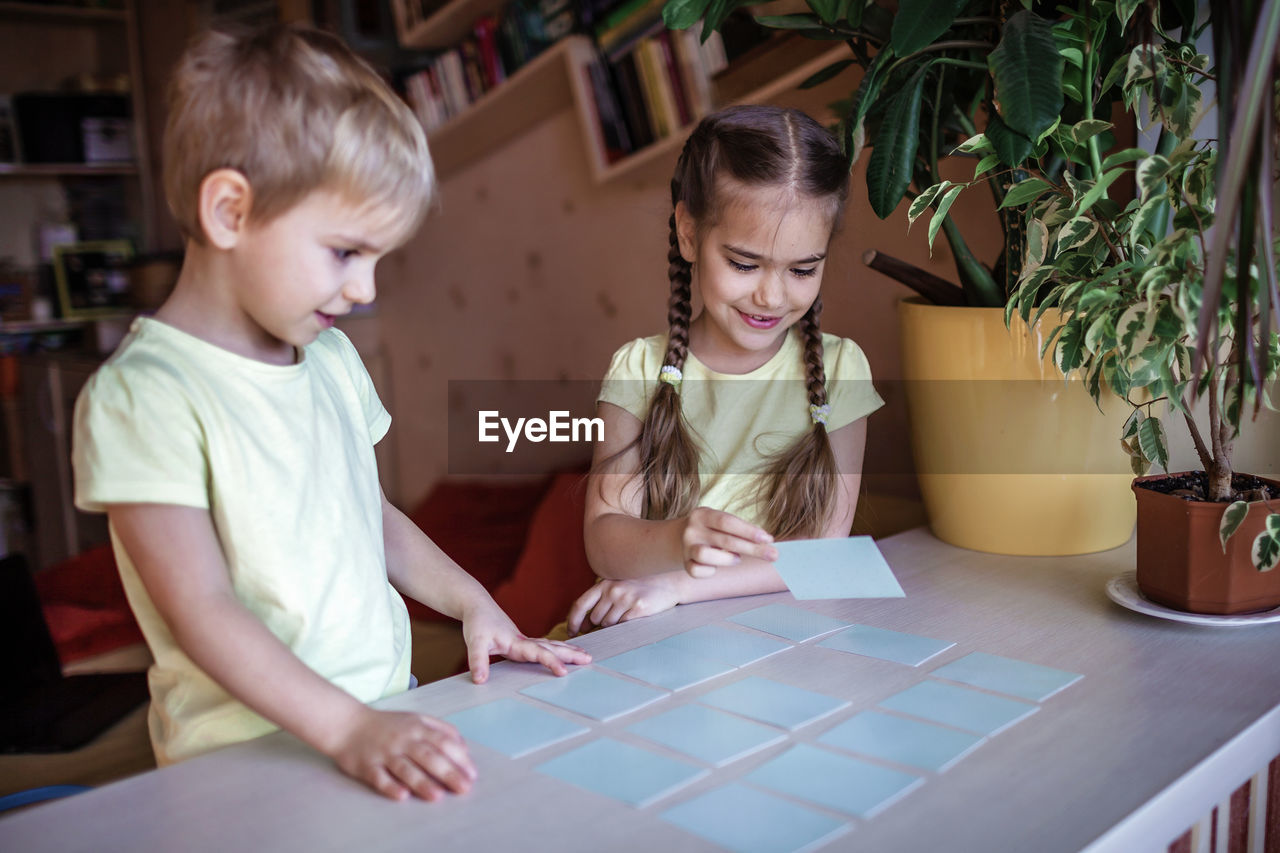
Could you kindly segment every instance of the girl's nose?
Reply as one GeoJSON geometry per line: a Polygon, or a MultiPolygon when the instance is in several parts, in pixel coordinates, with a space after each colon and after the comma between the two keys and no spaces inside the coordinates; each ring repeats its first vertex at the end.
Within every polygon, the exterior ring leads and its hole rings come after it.
{"type": "Polygon", "coordinates": [[[343,296],[350,302],[360,304],[367,304],[372,302],[376,295],[376,289],[373,272],[369,271],[353,273],[346,281],[343,287],[343,296]]]}
{"type": "Polygon", "coordinates": [[[785,295],[785,285],[780,275],[769,271],[764,271],[760,277],[753,295],[753,302],[761,308],[775,310],[781,308],[785,295]]]}

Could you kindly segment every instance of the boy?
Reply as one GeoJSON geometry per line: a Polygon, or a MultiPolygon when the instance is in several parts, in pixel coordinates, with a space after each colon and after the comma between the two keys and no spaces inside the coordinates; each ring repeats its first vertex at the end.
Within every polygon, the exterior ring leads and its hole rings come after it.
{"type": "Polygon", "coordinates": [[[153,318],[138,318],[125,341],[87,385],[76,405],[73,454],[78,507],[107,513],[125,590],[156,660],[149,672],[151,739],[161,766],[281,727],[333,758],[341,769],[393,799],[467,791],[475,769],[457,732],[445,723],[416,714],[375,711],[364,704],[410,688],[408,615],[396,589],[462,621],[474,681],[487,680],[489,654],[541,663],[558,675],[590,657],[574,646],[524,638],[475,580],[460,569],[381,494],[373,449],[390,422],[351,343],[332,326],[335,318],[374,298],[375,262],[414,233],[435,183],[425,138],[412,114],[371,70],[331,35],[294,27],[274,27],[252,34],[208,33],[192,44],[174,72],[164,146],[165,192],[187,242],[184,263],[173,293],[153,318]]]}

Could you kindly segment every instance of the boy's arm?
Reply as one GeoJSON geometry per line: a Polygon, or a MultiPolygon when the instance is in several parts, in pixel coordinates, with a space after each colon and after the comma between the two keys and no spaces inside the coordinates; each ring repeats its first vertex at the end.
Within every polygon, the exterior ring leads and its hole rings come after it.
{"type": "Polygon", "coordinates": [[[207,509],[158,504],[115,504],[108,509],[110,521],[135,566],[151,600],[182,651],[210,677],[246,706],[335,760],[343,770],[391,798],[400,799],[410,791],[425,799],[437,799],[445,788],[457,792],[468,789],[476,771],[457,732],[446,723],[419,715],[382,712],[369,708],[310,669],[235,597],[221,547],[207,509]]]}
{"type": "Polygon", "coordinates": [[[468,653],[469,668],[476,683],[487,681],[490,655],[501,655],[513,661],[539,662],[559,677],[567,672],[565,664],[587,664],[591,656],[580,648],[559,642],[525,637],[497,605],[482,585],[455,563],[412,521],[389,502],[383,493],[382,498],[383,525],[388,577],[398,591],[462,622],[468,653]]]}
{"type": "Polygon", "coordinates": [[[675,570],[709,576],[716,568],[732,566],[753,557],[768,562],[777,556],[766,531],[729,513],[700,506],[687,516],[665,520],[641,519],[642,499],[638,474],[640,466],[639,449],[632,444],[641,431],[641,421],[621,407],[602,401],[596,411],[604,423],[604,439],[596,445],[586,500],[584,532],[588,560],[598,577],[615,580],[645,577],[675,570]]]}

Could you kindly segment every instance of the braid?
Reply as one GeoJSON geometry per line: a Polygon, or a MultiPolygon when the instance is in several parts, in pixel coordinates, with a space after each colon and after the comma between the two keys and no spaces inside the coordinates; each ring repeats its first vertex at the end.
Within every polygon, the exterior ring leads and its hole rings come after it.
{"type": "MultiPolygon", "coordinates": [[[[822,336],[819,323],[823,307],[822,298],[819,294],[810,309],[799,322],[800,330],[804,340],[804,354],[806,387],[810,404],[816,406],[823,406],[828,402],[824,364],[822,336]]],[[[819,423],[816,427],[824,426],[819,423]]]]}
{"type": "MultiPolygon", "coordinates": [[[[686,515],[696,507],[700,490],[698,463],[700,451],[684,418],[677,385],[660,381],[643,423],[639,443],[644,518],[664,519],[686,515]]],[[[692,273],[691,264],[681,255],[674,206],[679,203],[682,188],[679,176],[687,162],[690,143],[686,144],[671,185],[673,209],[669,222],[668,275],[670,283],[668,314],[668,339],[663,366],[682,370],[688,356],[692,273]]]]}

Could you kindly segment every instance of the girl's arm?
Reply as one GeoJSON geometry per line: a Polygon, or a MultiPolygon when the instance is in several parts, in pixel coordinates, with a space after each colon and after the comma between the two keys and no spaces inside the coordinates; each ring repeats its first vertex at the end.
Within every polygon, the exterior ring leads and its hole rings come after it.
{"type": "Polygon", "coordinates": [[[490,655],[501,655],[511,660],[541,663],[558,676],[567,673],[565,663],[584,664],[591,662],[590,655],[580,648],[559,642],[525,637],[498,606],[481,584],[461,568],[425,535],[419,527],[389,502],[383,493],[382,502],[384,538],[388,578],[397,590],[463,623],[469,665],[475,684],[487,681],[490,655]]]}
{"type": "Polygon", "coordinates": [[[620,407],[604,402],[598,404],[597,413],[604,423],[604,438],[595,447],[592,472],[588,482],[584,530],[587,558],[597,575],[606,579],[638,578],[678,569],[694,575],[709,576],[719,567],[735,565],[751,556],[766,561],[776,558],[769,533],[727,512],[701,507],[684,517],[658,521],[640,518],[643,502],[638,473],[640,462],[638,448],[629,446],[641,432],[641,421],[620,407]]]}
{"type": "MultiPolygon", "coordinates": [[[[696,578],[679,569],[627,580],[602,580],[581,596],[573,605],[568,616],[568,627],[571,634],[576,634],[586,625],[606,626],[653,614],[684,603],[781,591],[786,587],[771,562],[752,557],[745,557],[737,564],[721,568],[709,577],[696,578]]],[[[861,472],[866,436],[866,419],[862,418],[833,432],[829,436],[839,475],[835,508],[821,538],[847,537],[851,529],[861,482],[861,472]]]]}
{"type": "Polygon", "coordinates": [[[456,729],[444,722],[416,714],[377,711],[366,706],[307,666],[238,600],[232,588],[228,569],[208,510],[161,504],[117,504],[108,508],[109,519],[158,612],[180,649],[199,667],[241,703],[333,759],[343,771],[396,800],[410,793],[434,801],[446,790],[461,792],[469,789],[476,770],[456,729]]]}

